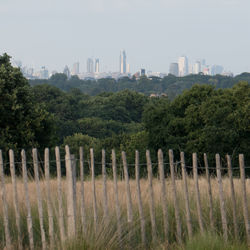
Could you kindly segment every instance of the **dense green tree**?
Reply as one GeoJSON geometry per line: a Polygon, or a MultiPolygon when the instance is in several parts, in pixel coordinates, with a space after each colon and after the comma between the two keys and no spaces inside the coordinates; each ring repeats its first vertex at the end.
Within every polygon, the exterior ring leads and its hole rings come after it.
{"type": "Polygon", "coordinates": [[[48,113],[41,104],[37,102],[26,79],[23,76],[20,69],[13,67],[10,62],[10,58],[7,54],[3,54],[0,58],[0,114],[1,112],[0,121],[0,148],[5,151],[10,148],[16,149],[35,147],[39,147],[43,148],[52,144],[54,140],[54,127],[53,116],[48,113]]]}

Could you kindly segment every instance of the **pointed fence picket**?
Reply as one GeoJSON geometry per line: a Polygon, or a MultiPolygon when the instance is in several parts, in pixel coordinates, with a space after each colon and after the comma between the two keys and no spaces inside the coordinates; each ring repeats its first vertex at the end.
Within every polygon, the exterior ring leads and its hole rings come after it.
{"type": "MultiPolygon", "coordinates": [[[[152,163],[150,151],[146,150],[147,180],[147,192],[150,222],[150,228],[146,227],[146,208],[142,205],[145,203],[141,188],[140,167],[139,152],[135,150],[135,164],[128,164],[126,152],[121,152],[124,180],[119,178],[117,171],[117,162],[115,150],[111,153],[112,163],[106,163],[106,151],[102,150],[102,163],[95,162],[94,150],[90,148],[90,162],[91,186],[88,196],[92,202],[92,207],[87,202],[85,184],[88,180],[84,177],[84,156],[83,147],[79,147],[79,159],[69,153],[71,149],[66,145],[65,150],[66,182],[63,178],[61,160],[59,147],[55,147],[55,160],[57,176],[57,202],[53,203],[54,199],[51,186],[50,169],[51,163],[48,147],[44,152],[44,162],[39,163],[37,149],[32,150],[37,207],[40,229],[34,232],[27,168],[26,152],[22,150],[21,155],[22,177],[25,209],[24,210],[27,222],[27,238],[30,243],[24,243],[24,233],[21,229],[21,221],[19,208],[20,204],[20,198],[17,182],[16,164],[13,150],[9,150],[9,164],[10,168],[13,205],[16,223],[16,236],[12,235],[10,228],[8,209],[8,194],[6,189],[4,169],[6,165],[3,160],[2,151],[0,150],[0,187],[4,233],[4,241],[3,246],[7,249],[12,249],[13,239],[17,238],[18,249],[34,249],[39,244],[45,249],[59,246],[56,241],[59,237],[61,249],[65,248],[64,242],[77,236],[79,229],[87,235],[88,226],[87,219],[92,221],[96,232],[102,215],[105,222],[111,222],[112,211],[109,211],[108,196],[109,187],[107,181],[107,166],[112,167],[113,186],[117,228],[117,236],[122,241],[123,234],[127,231],[134,230],[132,226],[136,220],[135,216],[138,211],[138,221],[140,225],[141,242],[145,248],[150,241],[146,236],[150,232],[154,243],[161,234],[158,225],[159,221],[156,212],[156,206],[160,205],[162,211],[161,218],[165,240],[169,242],[171,231],[173,227],[172,221],[169,217],[169,209],[168,198],[173,199],[174,213],[174,224],[176,240],[181,245],[186,235],[191,239],[194,231],[198,231],[194,227],[193,216],[198,217],[199,229],[202,234],[208,229],[215,229],[214,212],[212,190],[212,183],[210,177],[207,154],[204,154],[204,161],[207,187],[208,191],[208,204],[202,203],[200,198],[198,158],[196,153],[192,154],[192,172],[188,172],[185,160],[184,152],[180,152],[180,161],[176,163],[174,159],[174,154],[172,150],[168,151],[169,162],[165,163],[163,157],[163,152],[159,148],[157,156],[158,163],[152,163]],[[99,193],[96,189],[96,171],[95,167],[101,164],[102,184],[102,202],[98,202],[99,193]],[[126,211],[122,209],[119,194],[121,187],[125,188],[127,222],[130,223],[125,228],[122,222],[126,211]],[[156,203],[155,194],[155,183],[153,167],[158,164],[160,204],[156,203]],[[80,183],[79,204],[77,200],[76,162],[79,160],[80,183]],[[196,210],[191,210],[191,199],[189,187],[189,182],[194,186],[194,196],[196,204],[196,210]],[[170,175],[169,190],[167,190],[165,171],[170,169],[170,175]],[[133,201],[131,191],[133,178],[135,178],[135,194],[136,199],[133,201]],[[205,223],[206,216],[204,206],[208,206],[208,215],[210,223],[205,223]],[[185,209],[180,208],[180,194],[184,199],[185,209]],[[129,165],[135,166],[135,177],[130,171],[129,165]],[[181,178],[175,174],[181,164],[181,178]],[[38,232],[42,243],[37,243],[37,236],[38,232]],[[43,210],[43,204],[47,205],[47,212],[43,210]],[[178,182],[183,188],[177,191],[178,182]],[[92,208],[92,216],[86,208],[92,208]],[[64,202],[63,190],[67,191],[64,202]],[[45,185],[45,195],[41,185],[45,185]],[[124,186],[120,186],[119,182],[123,182],[124,186]],[[186,223],[181,223],[185,217],[186,223]],[[65,231],[65,224],[67,229],[67,237],[65,231]],[[41,182],[43,175],[46,179],[41,182]],[[189,174],[193,172],[193,178],[189,174]],[[137,210],[133,202],[136,202],[137,210]],[[46,238],[48,235],[48,244],[46,238]]],[[[226,156],[227,168],[221,168],[221,159],[219,154],[216,154],[216,177],[218,184],[218,193],[222,230],[224,241],[227,242],[233,235],[236,240],[243,237],[239,232],[240,223],[245,225],[245,237],[249,246],[250,243],[249,205],[246,180],[244,156],[239,154],[240,182],[244,222],[239,222],[239,209],[236,205],[237,196],[235,190],[232,165],[230,156],[226,156]],[[227,177],[229,181],[229,191],[227,195],[231,197],[232,207],[232,221],[234,233],[228,232],[231,228],[227,218],[229,210],[226,215],[225,195],[223,185],[227,177]],[[228,173],[222,180],[222,169],[226,169],[228,173]]]]}

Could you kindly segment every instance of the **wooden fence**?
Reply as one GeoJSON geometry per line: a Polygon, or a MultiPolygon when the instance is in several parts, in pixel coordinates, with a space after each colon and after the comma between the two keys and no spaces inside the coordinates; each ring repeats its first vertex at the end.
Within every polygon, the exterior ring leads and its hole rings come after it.
{"type": "MultiPolygon", "coordinates": [[[[82,146],[79,150],[79,164],[76,165],[76,159],[70,152],[70,148],[65,146],[65,159],[60,158],[59,147],[55,148],[57,179],[57,208],[53,210],[50,171],[49,149],[45,149],[43,166],[41,170],[41,164],[38,160],[38,154],[36,149],[32,150],[34,176],[40,232],[40,241],[43,249],[54,248],[55,244],[55,215],[58,219],[59,234],[61,242],[75,237],[77,233],[77,220],[80,220],[83,232],[87,230],[86,221],[86,191],[84,185],[86,181],[84,174],[85,161],[82,146]],[[66,200],[62,189],[62,181],[61,164],[65,160],[66,172],[66,200]],[[80,192],[79,204],[80,210],[80,217],[78,218],[77,210],[76,173],[79,172],[80,192]],[[46,194],[44,199],[41,190],[41,181],[45,182],[46,194]],[[49,228],[45,229],[45,219],[49,228]],[[66,201],[66,213],[63,207],[66,201]],[[42,202],[46,199],[46,203],[42,202]]],[[[158,180],[160,184],[160,197],[162,213],[163,233],[167,243],[170,231],[175,230],[176,241],[181,244],[186,236],[183,231],[187,232],[187,237],[192,238],[195,230],[190,205],[190,193],[188,181],[192,178],[194,185],[194,191],[199,230],[201,234],[205,233],[204,217],[201,205],[201,198],[199,182],[197,153],[192,154],[192,166],[186,166],[184,153],[181,152],[179,161],[175,162],[173,151],[169,150],[169,162],[164,163],[163,152],[158,150],[158,180]],[[182,188],[185,206],[184,210],[185,224],[183,225],[176,184],[177,180],[182,182],[182,188]],[[169,222],[170,218],[167,199],[167,188],[172,193],[175,219],[175,225],[172,229],[169,222]],[[166,188],[166,168],[169,164],[170,174],[170,185],[166,188]],[[180,166],[181,174],[177,176],[176,171],[176,165],[180,166]]],[[[24,199],[26,212],[27,228],[30,250],[35,248],[33,222],[29,188],[26,154],[22,149],[21,156],[22,175],[17,178],[16,171],[16,163],[14,157],[14,152],[9,150],[9,161],[4,161],[0,150],[0,174],[2,213],[4,228],[5,247],[10,250],[12,246],[12,236],[9,223],[10,218],[7,199],[10,191],[6,192],[6,166],[10,166],[13,203],[15,218],[18,246],[19,250],[23,248],[23,233],[20,226],[19,191],[16,181],[22,179],[25,196],[24,199]]],[[[239,223],[244,223],[244,232],[247,243],[250,247],[249,204],[247,200],[247,185],[245,174],[244,156],[240,154],[239,161],[242,200],[239,213],[243,213],[244,221],[239,222],[237,216],[237,202],[234,185],[233,170],[230,156],[226,155],[227,163],[227,177],[230,183],[230,197],[232,204],[233,232],[235,239],[239,239],[239,223]]],[[[206,154],[204,154],[204,164],[206,176],[206,185],[208,196],[208,204],[210,228],[215,228],[215,218],[211,182],[209,170],[212,169],[216,170],[216,177],[218,184],[220,216],[224,240],[228,242],[229,234],[228,221],[225,204],[225,192],[223,184],[222,170],[224,174],[226,169],[221,167],[220,155],[216,155],[216,167],[209,167],[206,154]]],[[[90,148],[91,190],[94,229],[97,229],[98,209],[103,211],[102,215],[104,219],[110,216],[108,204],[107,185],[106,159],[105,150],[102,150],[102,182],[103,202],[98,202],[96,194],[96,183],[94,153],[90,148]],[[97,205],[103,204],[101,208],[97,205]]],[[[157,232],[155,198],[152,165],[150,153],[147,149],[146,153],[148,205],[150,217],[151,236],[153,242],[157,237],[157,232]]],[[[137,209],[139,215],[141,239],[142,244],[147,245],[145,222],[145,214],[141,192],[141,186],[139,152],[135,151],[135,174],[137,209]]],[[[116,153],[112,149],[112,160],[113,184],[115,208],[118,236],[122,237],[123,230],[121,220],[123,216],[119,199],[119,178],[117,171],[116,153]]],[[[127,163],[126,152],[121,152],[125,190],[127,219],[128,224],[134,220],[135,208],[132,203],[129,170],[132,165],[127,163]]]]}

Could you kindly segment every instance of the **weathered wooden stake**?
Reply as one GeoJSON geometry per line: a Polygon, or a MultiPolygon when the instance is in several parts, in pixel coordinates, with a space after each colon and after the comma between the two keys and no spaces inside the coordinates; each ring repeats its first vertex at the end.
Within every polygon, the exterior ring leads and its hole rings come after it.
{"type": "Polygon", "coordinates": [[[74,191],[74,186],[73,181],[74,183],[73,177],[74,179],[73,174],[71,158],[69,146],[67,144],[65,147],[66,154],[65,156],[66,168],[67,188],[67,216],[68,216],[67,220],[68,236],[69,238],[73,238],[75,236],[76,232],[76,222],[75,205],[76,201],[73,199],[75,198],[74,191]]]}
{"type": "Polygon", "coordinates": [[[243,201],[243,213],[245,222],[246,234],[247,241],[249,248],[250,246],[250,223],[248,213],[248,205],[246,189],[245,174],[245,169],[244,156],[245,155],[241,154],[239,156],[240,173],[241,177],[242,191],[243,198],[242,203],[243,201]]]}
{"type": "Polygon", "coordinates": [[[11,243],[9,227],[8,214],[8,208],[6,198],[5,180],[4,177],[4,168],[3,163],[2,150],[0,150],[0,168],[1,186],[1,195],[2,199],[3,213],[4,227],[5,233],[6,247],[8,250],[11,249],[11,243]]]}
{"type": "Polygon", "coordinates": [[[139,161],[139,153],[136,149],[135,156],[135,170],[136,180],[137,198],[138,206],[140,219],[141,229],[141,237],[142,243],[145,247],[146,243],[145,224],[145,220],[143,210],[143,208],[141,196],[140,179],[139,161]]]}
{"type": "Polygon", "coordinates": [[[154,199],[153,184],[152,169],[152,165],[151,161],[150,152],[149,150],[146,151],[147,169],[148,173],[149,197],[149,202],[150,214],[151,220],[152,236],[152,240],[155,241],[156,239],[156,227],[155,212],[154,199]]]}
{"type": "Polygon", "coordinates": [[[102,149],[102,168],[103,184],[103,206],[104,214],[104,218],[107,219],[108,215],[108,207],[107,190],[107,181],[106,164],[106,156],[105,151],[106,150],[102,149]]]}
{"type": "Polygon", "coordinates": [[[10,166],[11,175],[13,191],[13,202],[15,211],[16,219],[17,232],[18,240],[18,248],[21,249],[22,249],[22,241],[20,223],[20,214],[18,202],[17,186],[16,182],[15,165],[14,158],[14,154],[13,150],[9,150],[9,154],[10,166]]]}
{"type": "Polygon", "coordinates": [[[24,186],[25,202],[27,210],[27,225],[29,237],[29,241],[30,249],[33,250],[34,248],[33,228],[33,226],[31,214],[31,209],[29,195],[28,184],[27,167],[26,158],[26,154],[24,150],[22,150],[21,153],[22,162],[22,166],[23,182],[24,186]]]}
{"type": "Polygon", "coordinates": [[[39,172],[38,167],[39,169],[38,162],[37,150],[35,147],[32,151],[33,155],[33,161],[35,177],[36,187],[37,198],[38,208],[39,218],[41,235],[42,245],[42,249],[45,250],[47,246],[46,245],[46,240],[44,227],[43,220],[43,210],[41,193],[39,179],[39,172]]]}
{"type": "Polygon", "coordinates": [[[177,236],[177,242],[180,244],[182,244],[182,236],[181,223],[179,207],[177,198],[177,194],[175,180],[175,174],[174,163],[174,159],[173,150],[169,150],[169,156],[170,166],[171,178],[172,190],[174,203],[175,213],[176,225],[177,233],[176,238],[177,236]]]}
{"type": "Polygon", "coordinates": [[[213,204],[212,191],[210,178],[208,162],[207,156],[204,152],[204,160],[206,175],[207,182],[208,186],[207,189],[208,187],[209,204],[209,213],[210,223],[211,229],[214,229],[215,228],[214,223],[213,208],[213,204]]]}
{"type": "Polygon", "coordinates": [[[222,226],[223,230],[223,236],[225,241],[227,242],[228,240],[228,228],[226,214],[225,207],[225,203],[223,191],[223,187],[221,173],[221,165],[220,158],[219,154],[216,154],[216,167],[217,177],[219,188],[220,207],[221,211],[222,226]]]}
{"type": "Polygon", "coordinates": [[[164,168],[163,157],[163,153],[161,149],[159,149],[158,152],[158,167],[160,179],[161,185],[161,198],[163,214],[163,218],[164,230],[165,238],[168,242],[169,234],[169,227],[168,210],[167,202],[166,191],[165,177],[164,168]]]}
{"type": "Polygon", "coordinates": [[[204,228],[202,214],[201,204],[200,197],[199,186],[198,173],[198,169],[197,154],[195,153],[194,152],[192,156],[193,164],[193,175],[195,186],[196,201],[197,205],[197,210],[199,225],[202,235],[204,232],[204,228]]]}
{"type": "Polygon", "coordinates": [[[96,231],[97,221],[97,210],[96,197],[95,180],[95,174],[94,157],[94,152],[92,147],[90,150],[91,166],[92,183],[92,187],[93,203],[94,220],[94,225],[96,231]]]}
{"type": "Polygon", "coordinates": [[[189,197],[187,181],[187,177],[185,161],[185,157],[184,152],[181,152],[180,155],[181,159],[182,175],[183,185],[184,191],[184,195],[186,211],[186,220],[188,232],[189,239],[191,239],[193,234],[192,229],[192,223],[190,209],[189,197]]]}
{"type": "Polygon", "coordinates": [[[45,150],[44,162],[45,166],[45,178],[46,182],[47,200],[47,206],[49,225],[49,230],[50,246],[53,250],[55,244],[54,239],[54,228],[53,213],[53,209],[51,197],[50,178],[50,169],[49,154],[49,150],[47,147],[45,150]]]}
{"type": "Polygon", "coordinates": [[[79,148],[80,162],[80,173],[81,191],[81,220],[83,232],[86,232],[86,215],[85,200],[84,183],[84,160],[83,147],[81,147],[79,148]]]}
{"type": "Polygon", "coordinates": [[[236,239],[239,239],[238,226],[237,222],[236,207],[236,201],[234,185],[233,178],[232,165],[231,161],[231,157],[228,155],[226,156],[227,160],[228,172],[230,183],[231,196],[232,200],[233,218],[234,230],[234,234],[236,239]]]}
{"type": "Polygon", "coordinates": [[[117,225],[118,237],[121,239],[122,232],[121,227],[121,214],[119,202],[118,188],[117,181],[117,174],[116,157],[115,151],[113,148],[112,153],[112,161],[113,175],[114,187],[115,201],[116,209],[117,221],[117,225]]]}
{"type": "Polygon", "coordinates": [[[55,150],[56,157],[57,173],[57,185],[58,197],[59,215],[59,225],[61,242],[64,243],[66,238],[65,235],[64,219],[63,206],[62,188],[61,175],[61,165],[60,152],[59,147],[56,147],[55,150]]]}
{"type": "Polygon", "coordinates": [[[127,163],[126,154],[123,150],[122,152],[122,156],[124,171],[125,182],[126,188],[126,193],[127,209],[127,219],[129,223],[131,223],[133,219],[132,204],[131,194],[129,181],[129,177],[127,163]]]}

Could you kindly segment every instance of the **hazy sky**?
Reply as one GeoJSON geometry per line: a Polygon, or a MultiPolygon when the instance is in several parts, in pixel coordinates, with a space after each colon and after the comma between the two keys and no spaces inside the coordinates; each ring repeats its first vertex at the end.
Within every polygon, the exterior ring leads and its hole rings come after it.
{"type": "Polygon", "coordinates": [[[180,55],[187,55],[191,61],[205,57],[207,64],[220,64],[235,73],[246,71],[250,72],[250,0],[117,0],[6,0],[0,0],[0,54],[7,52],[15,59],[21,60],[24,65],[32,66],[38,69],[44,65],[50,69],[62,70],[66,64],[71,67],[74,62],[79,61],[81,71],[86,71],[86,61],[88,57],[100,57],[101,70],[118,71],[120,49],[125,49],[132,73],[142,67],[155,71],[168,72],[170,62],[175,62],[180,55]]]}

